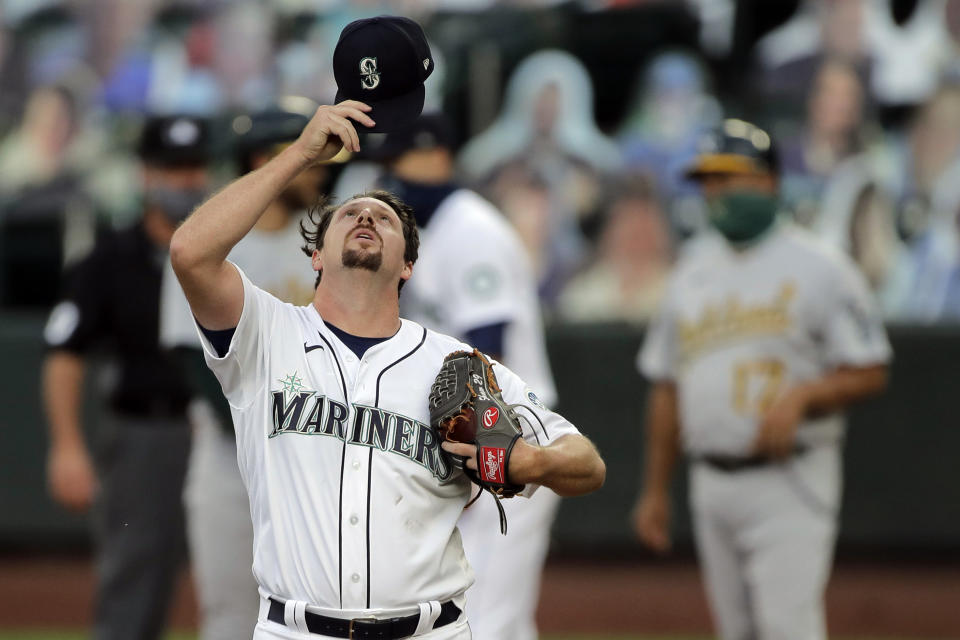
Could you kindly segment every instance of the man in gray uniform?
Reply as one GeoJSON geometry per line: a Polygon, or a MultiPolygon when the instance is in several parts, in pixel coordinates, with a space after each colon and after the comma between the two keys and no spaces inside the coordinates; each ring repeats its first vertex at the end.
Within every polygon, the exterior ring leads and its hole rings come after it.
{"type": "Polygon", "coordinates": [[[634,513],[637,536],[658,552],[669,548],[670,476],[681,445],[691,459],[690,481],[696,543],[719,636],[725,640],[818,640],[826,637],[823,594],[829,574],[840,500],[843,412],[850,404],[879,392],[885,385],[890,349],[880,317],[864,279],[847,256],[832,251],[807,232],[777,218],[777,163],[770,136],[759,128],[739,120],[727,120],[721,130],[706,139],[689,175],[701,183],[715,232],[693,242],[677,265],[655,322],[651,325],[638,363],[652,384],[648,405],[645,485],[634,513]]]}

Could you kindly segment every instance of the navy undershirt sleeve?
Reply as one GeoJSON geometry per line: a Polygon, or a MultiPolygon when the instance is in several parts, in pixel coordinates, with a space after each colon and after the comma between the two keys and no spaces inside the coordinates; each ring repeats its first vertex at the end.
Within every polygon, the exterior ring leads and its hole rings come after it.
{"type": "Polygon", "coordinates": [[[211,330],[204,327],[198,323],[200,329],[211,344],[220,358],[224,357],[227,353],[234,334],[237,328],[232,328],[221,330],[211,330]]]}
{"type": "Polygon", "coordinates": [[[504,345],[505,333],[508,323],[503,322],[474,328],[466,332],[466,342],[478,349],[482,352],[496,358],[501,357],[504,352],[504,345]]]}

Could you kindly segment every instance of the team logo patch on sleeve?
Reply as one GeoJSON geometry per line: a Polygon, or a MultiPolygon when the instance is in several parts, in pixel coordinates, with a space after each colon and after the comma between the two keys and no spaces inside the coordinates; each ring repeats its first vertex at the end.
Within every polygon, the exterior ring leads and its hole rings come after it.
{"type": "Polygon", "coordinates": [[[65,343],[73,334],[79,325],[80,321],[80,310],[73,301],[65,301],[56,305],[51,312],[44,330],[44,338],[49,345],[56,346],[65,343]]]}
{"type": "Polygon", "coordinates": [[[505,476],[504,463],[506,455],[504,447],[481,447],[481,466],[480,470],[485,481],[501,483],[505,482],[504,478],[505,476]]]}
{"type": "Polygon", "coordinates": [[[474,267],[467,272],[465,281],[467,290],[473,297],[481,299],[487,299],[493,297],[498,294],[501,287],[500,277],[497,270],[493,265],[485,264],[481,264],[474,267]]]}
{"type": "Polygon", "coordinates": [[[529,401],[534,405],[542,409],[546,410],[545,406],[539,398],[533,391],[528,388],[526,392],[526,396],[529,401]]]}
{"type": "Polygon", "coordinates": [[[482,424],[484,429],[490,429],[494,427],[498,421],[499,417],[499,410],[495,407],[490,407],[485,410],[482,416],[482,424]]]}

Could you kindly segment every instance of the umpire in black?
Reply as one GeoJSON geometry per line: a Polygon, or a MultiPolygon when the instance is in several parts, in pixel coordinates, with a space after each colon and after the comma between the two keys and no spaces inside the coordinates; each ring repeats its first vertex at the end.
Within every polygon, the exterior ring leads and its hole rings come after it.
{"type": "Polygon", "coordinates": [[[153,117],[146,121],[138,150],[143,163],[144,204],[142,218],[128,229],[103,235],[89,256],[65,274],[63,297],[52,311],[44,334],[48,349],[43,371],[43,399],[49,423],[48,484],[52,497],[65,508],[82,513],[92,508],[97,574],[94,636],[95,640],[152,640],[162,634],[176,576],[186,552],[182,493],[191,438],[185,414],[190,392],[174,364],[158,345],[159,301],[162,268],[175,227],[200,203],[208,190],[209,123],[189,116],[153,117]],[[84,375],[88,356],[99,351],[115,363],[117,374],[111,387],[94,447],[88,449],[81,424],[84,375]]]}

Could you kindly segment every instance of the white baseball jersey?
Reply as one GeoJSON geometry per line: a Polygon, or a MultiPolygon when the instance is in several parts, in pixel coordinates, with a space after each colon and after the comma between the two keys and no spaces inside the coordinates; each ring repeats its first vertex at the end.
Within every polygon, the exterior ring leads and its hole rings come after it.
{"type": "MultiPolygon", "coordinates": [[[[760,416],[780,392],[797,383],[816,378],[839,366],[867,366],[888,362],[891,351],[880,316],[864,279],[847,256],[828,248],[807,232],[783,222],[755,247],[740,253],[714,233],[695,241],[676,268],[657,318],[652,323],[638,362],[642,371],[650,379],[676,381],[684,445],[690,454],[750,455],[760,416]]],[[[798,441],[809,445],[836,443],[842,435],[843,420],[840,414],[805,421],[798,430],[798,441]]]]}
{"type": "MultiPolygon", "coordinates": [[[[316,272],[312,270],[310,259],[298,249],[303,243],[299,230],[299,216],[294,216],[284,229],[270,232],[252,230],[230,252],[229,259],[242,268],[257,285],[282,300],[300,304],[308,304],[314,296],[316,272]]],[[[168,259],[164,271],[161,289],[160,344],[169,348],[180,346],[200,347],[192,314],[189,305],[168,259]]]]}
{"type": "MultiPolygon", "coordinates": [[[[253,285],[241,271],[244,294],[243,311],[227,354],[220,358],[202,335],[206,361],[217,377],[230,404],[236,432],[240,472],[249,493],[254,530],[254,574],[265,593],[330,609],[359,611],[403,609],[433,600],[442,601],[463,593],[473,580],[455,526],[470,493],[470,482],[449,466],[429,425],[428,394],[445,355],[468,346],[405,319],[396,335],[368,349],[360,360],[334,335],[312,304],[300,308],[283,302],[253,285]]],[[[494,365],[506,402],[524,404],[539,420],[524,422],[524,439],[544,445],[578,430],[562,417],[529,400],[525,383],[505,366],[494,365]]]]}
{"type": "Polygon", "coordinates": [[[471,329],[498,323],[508,323],[504,338],[503,360],[522,377],[548,406],[556,402],[556,392],[547,356],[534,275],[526,252],[514,230],[492,205],[471,190],[461,189],[448,196],[435,211],[426,228],[420,230],[420,250],[413,277],[406,284],[400,299],[402,315],[445,334],[463,336],[471,329]]]}

